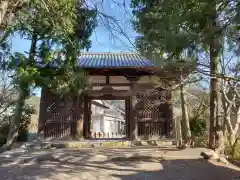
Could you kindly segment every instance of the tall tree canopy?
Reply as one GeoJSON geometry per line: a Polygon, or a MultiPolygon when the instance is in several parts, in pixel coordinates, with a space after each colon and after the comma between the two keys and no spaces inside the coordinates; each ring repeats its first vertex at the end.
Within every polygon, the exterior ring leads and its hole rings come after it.
{"type": "MultiPolygon", "coordinates": [[[[214,0],[210,1],[204,0],[185,0],[181,1],[171,0],[164,0],[160,1],[154,0],[132,0],[133,12],[136,18],[134,22],[134,27],[141,35],[136,42],[138,49],[147,56],[158,61],[164,59],[162,54],[166,53],[168,62],[173,63],[172,59],[177,58],[184,53],[197,56],[203,52],[208,54],[210,65],[210,71],[207,75],[211,76],[211,81],[210,85],[211,89],[210,106],[210,133],[209,146],[215,149],[215,145],[220,143],[215,143],[216,137],[216,131],[219,130],[218,114],[219,112],[217,103],[219,99],[218,94],[218,82],[217,78],[219,74],[218,69],[220,52],[221,53],[225,44],[228,44],[231,49],[236,53],[239,49],[239,24],[240,2],[237,0],[214,0]]],[[[199,60],[197,63],[200,64],[199,60]]]]}
{"type": "Polygon", "coordinates": [[[177,1],[171,0],[167,1],[163,0],[162,1],[152,0],[149,1],[145,0],[132,0],[133,13],[136,18],[134,22],[134,27],[136,31],[140,33],[140,35],[136,42],[137,48],[145,54],[159,57],[160,54],[164,52],[179,54],[184,50],[190,48],[194,49],[201,48],[206,48],[206,44],[209,44],[212,36],[215,35],[228,37],[236,43],[239,39],[239,16],[240,12],[239,1],[235,0],[225,0],[207,1],[203,0],[193,1],[177,1]],[[213,28],[211,25],[216,18],[216,24],[213,28]]]}
{"type": "Polygon", "coordinates": [[[85,81],[83,72],[78,70],[77,63],[78,56],[81,50],[85,48],[89,48],[91,44],[89,38],[96,25],[96,12],[88,9],[84,7],[84,1],[66,0],[54,0],[48,1],[48,6],[41,1],[43,0],[32,0],[19,11],[12,27],[12,33],[19,33],[24,38],[28,38],[31,42],[29,51],[25,54],[17,52],[11,56],[10,64],[8,61],[8,68],[15,71],[15,77],[14,77],[18,90],[18,99],[14,116],[8,138],[7,145],[11,145],[17,137],[20,120],[25,100],[29,95],[31,87],[35,86],[46,87],[54,91],[54,93],[67,93],[70,91],[78,91],[84,89],[85,81]]]}

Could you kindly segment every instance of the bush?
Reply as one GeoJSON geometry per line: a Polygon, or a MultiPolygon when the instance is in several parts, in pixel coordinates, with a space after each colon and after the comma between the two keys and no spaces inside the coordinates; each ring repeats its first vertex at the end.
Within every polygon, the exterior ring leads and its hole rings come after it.
{"type": "Polygon", "coordinates": [[[0,126],[0,146],[1,146],[6,143],[7,138],[9,130],[10,125],[9,121],[8,123],[5,123],[0,126]]]}
{"type": "MultiPolygon", "coordinates": [[[[22,142],[27,140],[28,132],[28,128],[30,124],[31,120],[31,116],[35,111],[35,110],[32,106],[28,105],[25,105],[23,109],[22,118],[21,116],[20,124],[19,135],[17,139],[18,142],[22,142]]],[[[7,139],[8,134],[10,127],[12,117],[13,119],[13,114],[9,114],[11,115],[6,115],[1,119],[0,134],[0,145],[1,145],[5,144],[7,139]]]]}
{"type": "Polygon", "coordinates": [[[31,122],[31,115],[35,113],[35,109],[31,106],[29,105],[25,105],[24,110],[23,108],[23,112],[20,123],[19,136],[17,140],[18,141],[20,142],[27,141],[28,136],[28,132],[29,126],[31,122]]]}
{"type": "Polygon", "coordinates": [[[206,121],[204,119],[192,118],[194,119],[190,119],[190,128],[192,135],[192,136],[196,137],[200,137],[205,135],[204,134],[206,129],[206,121]]]}

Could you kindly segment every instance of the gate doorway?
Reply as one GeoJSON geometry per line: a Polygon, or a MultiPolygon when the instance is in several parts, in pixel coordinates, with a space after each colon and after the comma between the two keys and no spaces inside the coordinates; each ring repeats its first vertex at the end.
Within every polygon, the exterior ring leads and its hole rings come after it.
{"type": "Polygon", "coordinates": [[[124,138],[126,135],[126,129],[125,104],[125,100],[91,100],[91,115],[90,119],[91,123],[90,126],[91,138],[124,138]]]}
{"type": "Polygon", "coordinates": [[[130,102],[129,97],[118,97],[106,95],[99,97],[94,97],[86,96],[84,102],[85,102],[84,111],[84,132],[85,139],[125,139],[129,137],[129,114],[130,109],[129,106],[130,102]]]}

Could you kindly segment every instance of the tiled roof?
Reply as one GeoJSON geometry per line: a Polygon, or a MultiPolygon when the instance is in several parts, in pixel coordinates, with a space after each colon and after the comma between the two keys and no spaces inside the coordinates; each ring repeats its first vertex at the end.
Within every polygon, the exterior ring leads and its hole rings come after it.
{"type": "MultiPolygon", "coordinates": [[[[134,68],[149,67],[153,67],[153,63],[151,61],[136,53],[100,53],[84,52],[83,54],[82,52],[78,59],[78,66],[84,68],[134,68]]],[[[59,64],[55,61],[50,62],[50,66],[55,67],[59,66],[57,65],[59,64]]],[[[19,66],[21,62],[19,59],[15,59],[15,62],[16,66],[19,66]]],[[[38,66],[43,67],[43,66],[40,59],[37,64],[38,66]]]]}
{"type": "Polygon", "coordinates": [[[89,52],[91,53],[82,53],[79,58],[79,60],[78,62],[80,67],[87,68],[119,68],[123,67],[127,68],[127,67],[131,68],[138,67],[136,68],[145,67],[153,67],[153,63],[149,60],[136,53],[93,53],[89,52]]]}

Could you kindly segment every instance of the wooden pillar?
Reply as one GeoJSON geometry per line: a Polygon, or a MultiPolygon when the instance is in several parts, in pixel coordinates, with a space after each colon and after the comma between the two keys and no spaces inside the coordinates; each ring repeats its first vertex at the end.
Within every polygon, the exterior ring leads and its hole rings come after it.
{"type": "Polygon", "coordinates": [[[181,125],[181,118],[178,116],[174,117],[175,124],[174,122],[175,126],[175,135],[176,143],[177,147],[180,147],[182,144],[182,140],[181,125]]]}
{"type": "Polygon", "coordinates": [[[173,135],[172,131],[173,129],[172,130],[173,126],[172,128],[173,122],[173,112],[172,99],[172,95],[170,90],[168,93],[167,91],[167,111],[166,126],[166,136],[168,137],[172,137],[173,135]]]}
{"type": "Polygon", "coordinates": [[[83,129],[83,137],[86,138],[90,138],[91,134],[90,136],[90,116],[89,107],[91,107],[90,104],[90,100],[88,96],[86,94],[84,97],[84,113],[83,118],[84,116],[83,129]]]}
{"type": "Polygon", "coordinates": [[[130,115],[130,102],[131,104],[130,96],[127,100],[126,98],[125,105],[125,128],[126,138],[130,139],[131,138],[130,129],[131,124],[130,121],[131,120],[130,115]]]}
{"type": "Polygon", "coordinates": [[[131,115],[132,129],[132,138],[133,140],[137,140],[138,138],[138,124],[137,120],[136,113],[134,105],[134,100],[132,96],[131,99],[131,115]]]}
{"type": "Polygon", "coordinates": [[[130,139],[134,139],[133,140],[137,138],[137,136],[138,135],[134,134],[134,131],[136,127],[136,123],[134,121],[133,104],[132,106],[132,96],[130,96],[129,101],[129,133],[130,139]]]}

